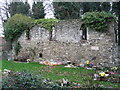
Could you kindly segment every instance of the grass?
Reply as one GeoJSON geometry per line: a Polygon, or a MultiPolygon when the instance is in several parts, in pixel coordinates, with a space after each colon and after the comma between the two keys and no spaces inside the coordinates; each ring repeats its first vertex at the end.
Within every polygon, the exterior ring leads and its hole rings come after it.
{"type": "Polygon", "coordinates": [[[53,81],[60,80],[64,78],[64,79],[68,79],[69,81],[78,83],[86,85],[89,85],[91,83],[92,85],[95,84],[93,85],[97,84],[101,84],[108,87],[110,86],[116,88],[120,87],[117,85],[119,84],[114,84],[109,82],[93,81],[93,77],[92,77],[95,72],[95,70],[88,70],[84,68],[66,68],[63,66],[62,65],[58,66],[50,66],[42,65],[38,63],[17,63],[10,61],[4,60],[0,60],[0,63],[2,63],[2,72],[5,69],[11,70],[17,72],[17,71],[20,72],[24,70],[26,70],[31,73],[37,75],[41,75],[45,78],[48,78],[53,81]]]}

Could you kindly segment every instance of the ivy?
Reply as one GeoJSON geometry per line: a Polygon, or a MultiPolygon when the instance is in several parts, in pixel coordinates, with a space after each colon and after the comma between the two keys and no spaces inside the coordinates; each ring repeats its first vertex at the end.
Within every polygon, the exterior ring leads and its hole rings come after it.
{"type": "Polygon", "coordinates": [[[6,40],[11,42],[16,41],[19,37],[19,35],[20,37],[23,31],[27,32],[26,33],[27,40],[28,39],[30,39],[30,35],[29,32],[32,27],[36,25],[40,24],[41,27],[44,28],[49,31],[52,32],[52,30],[55,25],[59,20],[57,19],[41,19],[35,20],[31,18],[21,14],[15,14],[14,16],[8,19],[8,20],[4,25],[4,30],[5,28],[4,32],[5,38],[6,40]]]}
{"type": "Polygon", "coordinates": [[[113,16],[111,13],[106,12],[102,11],[104,12],[87,12],[83,15],[82,19],[83,23],[87,25],[88,27],[97,31],[104,32],[108,30],[108,23],[115,21],[116,18],[114,14],[113,16]]]}
{"type": "Polygon", "coordinates": [[[15,14],[14,16],[8,19],[8,20],[4,25],[4,30],[5,28],[4,32],[5,38],[7,41],[11,41],[12,42],[16,40],[22,33],[22,32],[26,30],[26,31],[28,35],[29,30],[33,27],[31,26],[34,26],[34,19],[31,18],[21,14],[15,14]]]}
{"type": "Polygon", "coordinates": [[[40,24],[41,27],[46,29],[47,30],[52,31],[52,30],[55,25],[59,20],[57,19],[37,19],[39,20],[35,20],[36,25],[37,24],[40,24]]]}
{"type": "Polygon", "coordinates": [[[15,48],[14,47],[15,55],[19,55],[17,54],[21,51],[20,50],[22,47],[19,42],[17,42],[15,48]]]}

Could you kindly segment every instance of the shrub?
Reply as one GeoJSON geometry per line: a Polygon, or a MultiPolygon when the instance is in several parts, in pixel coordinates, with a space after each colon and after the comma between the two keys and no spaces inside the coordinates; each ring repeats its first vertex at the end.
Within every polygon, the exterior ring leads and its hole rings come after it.
{"type": "Polygon", "coordinates": [[[11,41],[11,42],[18,38],[22,33],[25,29],[27,33],[26,37],[28,35],[30,34],[28,33],[32,26],[34,26],[34,19],[31,18],[23,15],[21,14],[15,14],[14,16],[8,19],[8,20],[4,25],[4,30],[5,28],[4,32],[5,38],[7,41],[11,41]]]}
{"type": "Polygon", "coordinates": [[[84,24],[85,24],[92,29],[94,29],[94,30],[103,32],[108,30],[107,26],[108,28],[108,23],[111,22],[113,22],[115,20],[115,16],[110,13],[104,12],[105,11],[101,12],[87,12],[83,15],[82,20],[84,24]]]}
{"type": "Polygon", "coordinates": [[[39,88],[41,84],[42,80],[43,79],[39,77],[39,79],[37,76],[33,76],[33,75],[25,71],[21,72],[19,72],[13,73],[11,72],[7,77],[2,80],[2,88],[19,88],[23,89],[28,88],[39,88]]]}

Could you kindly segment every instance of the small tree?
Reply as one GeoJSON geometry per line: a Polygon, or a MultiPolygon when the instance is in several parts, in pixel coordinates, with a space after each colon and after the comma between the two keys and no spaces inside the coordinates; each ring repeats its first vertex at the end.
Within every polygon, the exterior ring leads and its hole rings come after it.
{"type": "Polygon", "coordinates": [[[7,22],[5,23],[4,28],[4,32],[5,38],[7,41],[11,41],[11,42],[17,39],[22,33],[22,32],[26,30],[26,32],[29,32],[30,28],[34,25],[34,19],[31,18],[23,15],[21,14],[17,14],[13,16],[14,17],[9,18],[7,22]]]}

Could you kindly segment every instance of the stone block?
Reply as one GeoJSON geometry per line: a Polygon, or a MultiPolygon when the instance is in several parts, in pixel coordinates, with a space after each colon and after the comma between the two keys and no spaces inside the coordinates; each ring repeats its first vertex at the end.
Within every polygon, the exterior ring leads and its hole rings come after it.
{"type": "Polygon", "coordinates": [[[95,46],[93,46],[92,45],[91,50],[99,50],[99,47],[95,46]]]}

